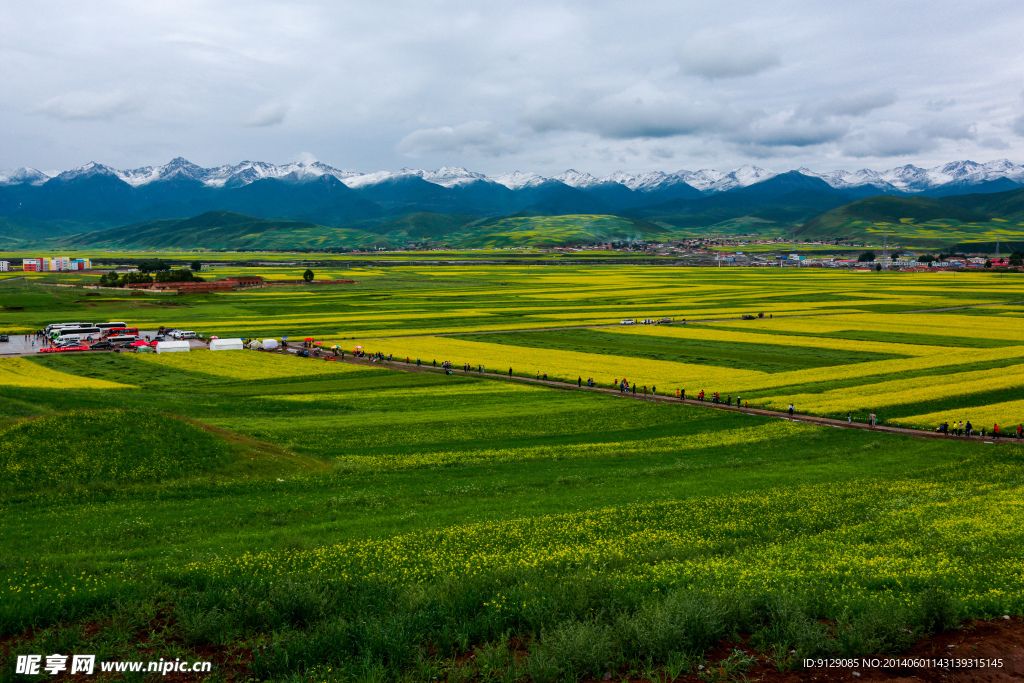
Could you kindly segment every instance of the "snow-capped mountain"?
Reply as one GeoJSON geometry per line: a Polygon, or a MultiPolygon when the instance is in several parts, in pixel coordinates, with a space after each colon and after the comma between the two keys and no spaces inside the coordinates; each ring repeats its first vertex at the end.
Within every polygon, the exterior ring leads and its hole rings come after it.
{"type": "Polygon", "coordinates": [[[588,173],[582,173],[574,169],[569,169],[552,177],[553,180],[557,180],[577,189],[583,189],[592,187],[605,179],[599,179],[588,173]]]}
{"type": "Polygon", "coordinates": [[[25,184],[36,185],[40,185],[44,183],[52,177],[51,175],[31,168],[18,168],[20,169],[0,170],[0,186],[25,184]]]}
{"type": "Polygon", "coordinates": [[[535,173],[522,173],[518,171],[513,172],[491,177],[490,180],[505,186],[512,190],[516,190],[528,187],[533,187],[544,183],[547,179],[535,173]]]}
{"type": "MultiPolygon", "coordinates": [[[[635,192],[648,193],[684,183],[705,194],[712,194],[749,186],[776,176],[777,172],[750,165],[725,172],[709,169],[668,173],[658,171],[635,174],[619,171],[599,177],[572,168],[549,178],[535,173],[512,172],[491,177],[456,166],[445,166],[435,170],[404,168],[398,171],[382,171],[367,173],[340,170],[313,159],[279,165],[258,161],[246,161],[236,164],[205,168],[178,157],[163,165],[120,170],[94,162],[55,175],[28,168],[0,171],[0,186],[28,184],[40,185],[54,178],[63,182],[99,175],[116,177],[133,187],[180,179],[191,180],[213,188],[242,186],[261,179],[274,178],[293,183],[302,183],[330,175],[354,190],[401,176],[416,176],[426,181],[448,188],[456,188],[477,181],[498,183],[514,190],[533,187],[553,179],[583,191],[609,183],[617,183],[635,192]]],[[[1001,159],[982,164],[972,161],[957,161],[926,169],[910,164],[882,171],[871,170],[818,172],[805,168],[798,169],[798,173],[821,179],[837,190],[873,187],[885,192],[917,193],[947,186],[966,186],[1003,179],[1024,185],[1024,165],[1001,159]]]]}

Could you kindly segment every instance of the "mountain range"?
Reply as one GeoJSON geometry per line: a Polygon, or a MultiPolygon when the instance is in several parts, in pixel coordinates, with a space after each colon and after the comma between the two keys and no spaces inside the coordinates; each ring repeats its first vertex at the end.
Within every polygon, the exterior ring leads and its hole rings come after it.
{"type": "MultiPolygon", "coordinates": [[[[879,195],[936,197],[1006,191],[1024,187],[1024,166],[1001,160],[982,164],[963,160],[928,169],[908,165],[880,172],[870,170],[817,173],[803,168],[780,173],[749,165],[727,172],[708,170],[631,175],[620,171],[600,178],[571,169],[552,177],[516,172],[491,177],[459,167],[361,173],[342,171],[317,161],[279,165],[250,161],[207,169],[177,157],[166,165],[122,170],[94,163],[56,174],[26,168],[0,172],[0,244],[34,244],[41,240],[163,220],[179,221],[213,212],[217,215],[237,214],[289,224],[303,223],[345,230],[324,233],[324,239],[345,242],[345,235],[379,235],[392,232],[405,238],[441,239],[436,226],[486,228],[488,219],[548,216],[611,216],[621,219],[612,235],[628,234],[640,225],[678,232],[710,229],[749,233],[768,230],[791,230],[824,213],[860,199],[879,195]]],[[[288,242],[280,225],[274,228],[275,244],[288,242]]]]}
{"type": "MultiPolygon", "coordinates": [[[[331,175],[353,190],[404,176],[416,177],[448,189],[480,181],[496,183],[513,190],[537,186],[549,181],[557,181],[574,188],[586,190],[612,184],[620,185],[632,191],[649,192],[684,183],[704,194],[713,194],[751,185],[776,176],[777,172],[750,165],[724,172],[708,169],[695,171],[681,170],[673,173],[653,172],[631,174],[620,171],[600,177],[570,169],[549,178],[533,173],[515,172],[491,176],[448,165],[435,170],[404,168],[396,172],[384,171],[365,173],[340,170],[318,161],[300,162],[278,165],[265,162],[244,161],[238,164],[204,168],[178,157],[163,165],[121,170],[93,162],[77,168],[57,173],[28,168],[0,171],[0,186],[27,184],[37,186],[56,178],[63,182],[99,175],[114,177],[135,188],[158,182],[177,180],[195,181],[211,188],[237,187],[270,177],[298,184],[331,175]]],[[[982,164],[971,161],[957,161],[926,169],[910,165],[879,171],[872,170],[816,172],[806,168],[795,169],[798,173],[823,180],[832,188],[842,190],[870,187],[889,193],[922,193],[943,188],[960,188],[1000,181],[1024,186],[1024,166],[1002,159],[982,164]]]]}

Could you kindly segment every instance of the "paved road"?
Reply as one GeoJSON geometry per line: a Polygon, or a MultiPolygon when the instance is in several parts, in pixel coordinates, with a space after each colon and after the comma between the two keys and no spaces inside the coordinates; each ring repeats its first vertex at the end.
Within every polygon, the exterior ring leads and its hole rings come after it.
{"type": "MultiPolygon", "coordinates": [[[[759,408],[747,408],[691,399],[681,400],[671,396],[661,396],[626,393],[613,389],[594,387],[580,387],[567,383],[524,377],[509,377],[505,374],[492,373],[464,372],[460,369],[453,369],[453,374],[470,376],[495,381],[516,382],[548,387],[556,390],[596,392],[624,399],[652,402],[685,404],[697,407],[729,411],[844,429],[856,429],[933,439],[955,439],[990,444],[1011,443],[1016,442],[1011,438],[994,440],[989,437],[957,437],[943,435],[935,432],[883,425],[870,426],[864,423],[797,414],[791,417],[786,413],[759,408]]],[[[346,355],[343,362],[350,364],[389,368],[414,373],[443,373],[443,369],[424,366],[408,365],[400,361],[384,361],[375,363],[367,359],[359,359],[346,355]]],[[[290,348],[289,353],[298,350],[290,348]]]]}

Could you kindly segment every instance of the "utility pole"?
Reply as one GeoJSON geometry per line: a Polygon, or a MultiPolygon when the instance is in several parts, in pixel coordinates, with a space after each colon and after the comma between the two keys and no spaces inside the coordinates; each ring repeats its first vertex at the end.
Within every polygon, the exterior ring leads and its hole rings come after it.
{"type": "Polygon", "coordinates": [[[1000,235],[1001,234],[997,233],[997,238],[996,249],[995,258],[999,260],[1000,246],[1000,235]]]}

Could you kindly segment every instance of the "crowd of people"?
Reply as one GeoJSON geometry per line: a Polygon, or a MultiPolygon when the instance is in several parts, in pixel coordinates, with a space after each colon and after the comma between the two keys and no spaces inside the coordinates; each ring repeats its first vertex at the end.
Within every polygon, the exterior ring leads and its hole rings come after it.
{"type": "MultiPolygon", "coordinates": [[[[1005,435],[996,423],[990,432],[983,428],[978,430],[969,422],[955,421],[941,423],[935,431],[944,435],[970,437],[977,436],[997,439],[1005,435]]],[[[742,400],[741,395],[734,398],[728,394],[723,398],[719,392],[713,392],[709,398],[703,389],[691,397],[692,401],[748,408],[750,404],[742,400]]],[[[625,394],[652,396],[658,396],[656,386],[640,385],[625,378],[616,379],[611,383],[611,387],[625,394]]],[[[470,363],[465,363],[461,366],[464,373],[474,372],[486,373],[486,366],[479,363],[475,369],[470,363]]],[[[448,375],[452,374],[453,364],[449,361],[443,361],[439,364],[436,359],[431,363],[434,368],[440,367],[448,375]]],[[[578,375],[576,386],[594,388],[598,385],[592,377],[585,379],[578,375]]],[[[393,361],[392,354],[375,353],[370,355],[374,362],[393,361]]],[[[1019,424],[1009,437],[1024,441],[1024,425],[1019,424]]],[[[675,389],[675,398],[682,402],[687,400],[686,389],[675,389]]],[[[424,364],[418,357],[414,362],[408,355],[405,360],[406,365],[414,363],[418,368],[424,364]]],[[[877,426],[877,416],[870,412],[867,424],[872,427],[877,426]]],[[[534,380],[549,381],[548,374],[537,371],[534,380]]],[[[790,403],[786,411],[791,418],[795,415],[795,405],[790,403]]],[[[853,423],[853,412],[847,412],[847,421],[853,423]]],[[[353,354],[357,357],[366,357],[365,352],[357,351],[353,354]]],[[[508,378],[514,377],[514,370],[511,366],[508,370],[508,378]]],[[[340,355],[344,359],[344,351],[340,355]]],[[[336,357],[339,352],[335,350],[336,357]]]]}
{"type": "MultiPolygon", "coordinates": [[[[936,429],[937,432],[948,436],[955,436],[966,437],[979,436],[983,438],[989,437],[994,439],[998,439],[1006,434],[1001,433],[998,423],[994,423],[991,432],[987,432],[984,427],[977,431],[969,420],[966,422],[954,420],[952,423],[948,422],[941,423],[936,429]]],[[[1015,430],[1011,432],[1008,438],[1024,439],[1024,425],[1018,424],[1015,430]]]]}

